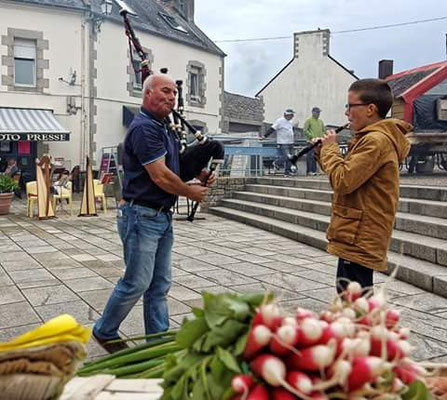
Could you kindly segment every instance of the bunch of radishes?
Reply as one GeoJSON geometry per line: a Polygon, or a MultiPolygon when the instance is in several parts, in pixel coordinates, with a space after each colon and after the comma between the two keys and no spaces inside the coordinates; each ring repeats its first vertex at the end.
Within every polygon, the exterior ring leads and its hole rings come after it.
{"type": "Polygon", "coordinates": [[[409,329],[399,328],[399,312],[393,309],[388,309],[383,292],[370,297],[362,295],[362,289],[357,282],[351,282],[344,293],[325,311],[318,316],[310,311],[299,308],[294,316],[285,317],[277,305],[273,303],[262,305],[253,319],[243,356],[250,369],[249,373],[235,376],[232,382],[233,389],[236,393],[233,400],[265,400],[318,399],[343,398],[351,400],[382,398],[399,399],[408,389],[408,385],[417,380],[424,381],[425,370],[407,357],[413,349],[408,341],[409,329]]]}

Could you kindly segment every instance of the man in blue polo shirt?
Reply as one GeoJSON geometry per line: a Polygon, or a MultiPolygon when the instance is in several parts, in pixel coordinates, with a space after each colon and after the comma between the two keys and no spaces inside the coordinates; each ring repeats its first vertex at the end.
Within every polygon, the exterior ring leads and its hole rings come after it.
{"type": "MultiPolygon", "coordinates": [[[[102,316],[96,323],[93,330],[94,337],[107,351],[112,353],[128,346],[124,343],[107,343],[111,340],[119,339],[118,330],[121,323],[127,316],[140,297],[143,296],[145,330],[147,335],[169,329],[169,318],[167,296],[171,283],[171,251],[173,243],[172,216],[171,208],[175,203],[177,195],[185,196],[200,203],[206,195],[208,188],[201,186],[188,186],[180,179],[179,154],[178,143],[166,126],[166,119],[175,105],[176,83],[166,75],[153,75],[146,79],[143,88],[143,103],[140,113],[134,119],[130,126],[124,144],[123,167],[124,171],[123,198],[118,209],[118,231],[123,244],[124,260],[126,267],[125,274],[118,282],[108,301],[102,316]]],[[[213,175],[207,182],[211,184],[216,180],[213,175]]]]}

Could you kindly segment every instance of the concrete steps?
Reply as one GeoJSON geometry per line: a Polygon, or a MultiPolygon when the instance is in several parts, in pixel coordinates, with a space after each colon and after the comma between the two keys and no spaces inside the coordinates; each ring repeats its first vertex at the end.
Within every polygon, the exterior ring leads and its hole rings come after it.
{"type": "MultiPolygon", "coordinates": [[[[270,231],[321,249],[327,249],[326,232],[330,218],[332,193],[328,181],[320,179],[260,178],[256,179],[247,184],[244,191],[233,192],[232,198],[222,200],[221,206],[211,208],[210,212],[226,218],[232,219],[270,231]]],[[[447,297],[447,189],[421,186],[403,185],[401,189],[401,198],[390,247],[389,260],[390,272],[399,264],[397,277],[424,289],[447,297]]]]}

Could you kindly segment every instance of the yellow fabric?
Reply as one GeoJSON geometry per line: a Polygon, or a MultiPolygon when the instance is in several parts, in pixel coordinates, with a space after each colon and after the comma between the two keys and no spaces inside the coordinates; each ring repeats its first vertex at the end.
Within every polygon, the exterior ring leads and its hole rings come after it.
{"type": "Polygon", "coordinates": [[[106,200],[104,192],[104,185],[100,183],[100,181],[96,179],[93,180],[94,189],[94,193],[95,199],[100,199],[101,201],[104,212],[105,215],[106,213],[106,200]]]}
{"type": "Polygon", "coordinates": [[[350,143],[348,152],[345,158],[341,156],[337,144],[324,145],[317,156],[323,170],[328,174],[333,191],[331,220],[327,233],[329,253],[369,268],[383,271],[387,266],[387,250],[389,245],[399,198],[399,164],[409,152],[410,144],[404,135],[412,130],[411,124],[395,119],[386,119],[370,125],[358,132],[350,143]]]}
{"type": "Polygon", "coordinates": [[[90,328],[86,328],[78,323],[76,321],[73,317],[67,314],[63,314],[51,320],[37,328],[22,335],[8,342],[0,343],[0,352],[8,351],[27,348],[36,347],[53,343],[58,343],[74,341],[85,343],[89,341],[91,330],[90,328]]]}

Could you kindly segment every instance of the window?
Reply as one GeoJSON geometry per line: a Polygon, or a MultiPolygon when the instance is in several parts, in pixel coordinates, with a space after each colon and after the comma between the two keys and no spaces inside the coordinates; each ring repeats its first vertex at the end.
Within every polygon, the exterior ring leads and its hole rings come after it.
{"type": "Polygon", "coordinates": [[[177,20],[176,18],[170,15],[162,13],[159,14],[162,16],[162,17],[168,24],[170,26],[174,29],[183,33],[188,33],[187,29],[182,26],[177,20]]]}
{"type": "Polygon", "coordinates": [[[133,63],[134,72],[133,83],[133,88],[136,90],[142,90],[142,82],[141,65],[140,61],[137,59],[139,55],[134,54],[133,63]]]}
{"type": "Polygon", "coordinates": [[[190,97],[191,101],[197,102],[201,102],[200,89],[200,80],[201,70],[199,67],[195,67],[193,66],[190,70],[190,89],[189,87],[190,97]]]}
{"type": "Polygon", "coordinates": [[[24,39],[14,38],[14,84],[17,86],[25,86],[36,87],[36,41],[24,39]]]}

